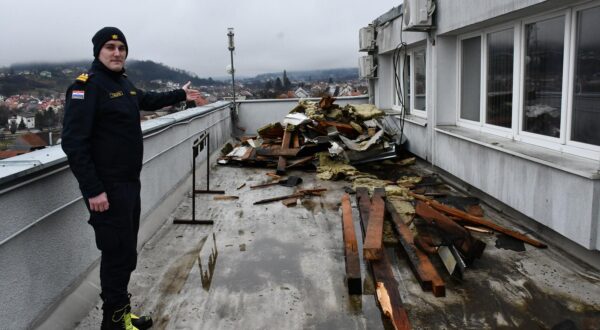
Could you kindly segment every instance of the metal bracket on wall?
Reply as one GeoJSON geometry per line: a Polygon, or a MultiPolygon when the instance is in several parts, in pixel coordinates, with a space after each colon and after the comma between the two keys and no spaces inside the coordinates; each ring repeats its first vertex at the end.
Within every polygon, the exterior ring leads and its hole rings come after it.
{"type": "Polygon", "coordinates": [[[223,194],[226,192],[219,190],[210,190],[209,180],[210,172],[210,142],[209,133],[205,131],[201,133],[199,137],[193,142],[192,149],[192,220],[184,219],[175,219],[173,223],[176,224],[214,224],[214,220],[196,220],[196,215],[195,198],[196,194],[223,194]],[[207,152],[206,163],[206,189],[202,190],[196,189],[196,159],[200,151],[202,151],[206,148],[207,152]]]}

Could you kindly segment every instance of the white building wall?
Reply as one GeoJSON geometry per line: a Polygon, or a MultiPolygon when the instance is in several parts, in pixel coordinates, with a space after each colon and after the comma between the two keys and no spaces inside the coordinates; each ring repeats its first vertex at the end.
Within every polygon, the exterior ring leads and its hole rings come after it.
{"type": "Polygon", "coordinates": [[[598,199],[596,188],[598,180],[592,180],[543,165],[444,134],[438,133],[436,137],[436,162],[446,171],[548,227],[583,246],[592,249],[597,249],[597,213],[594,217],[595,199],[598,199]]]}
{"type": "MultiPolygon", "coordinates": [[[[468,138],[455,137],[437,130],[439,126],[452,126],[457,124],[460,67],[458,62],[457,41],[461,34],[520,20],[551,10],[561,10],[584,2],[557,0],[501,0],[489,1],[471,0],[451,1],[437,0],[436,27],[429,36],[422,32],[402,32],[402,40],[409,46],[419,45],[427,38],[427,117],[414,120],[410,115],[405,123],[405,133],[408,139],[407,147],[412,152],[507,205],[589,250],[600,250],[600,163],[587,159],[512,140],[520,151],[503,150],[501,143],[492,145],[477,142],[478,136],[485,140],[490,134],[473,130],[468,138]]],[[[378,76],[374,84],[374,102],[381,109],[390,109],[393,102],[393,79],[392,52],[400,41],[400,17],[377,27],[378,59],[378,76]]],[[[515,82],[521,77],[514,77],[515,82]]]]}

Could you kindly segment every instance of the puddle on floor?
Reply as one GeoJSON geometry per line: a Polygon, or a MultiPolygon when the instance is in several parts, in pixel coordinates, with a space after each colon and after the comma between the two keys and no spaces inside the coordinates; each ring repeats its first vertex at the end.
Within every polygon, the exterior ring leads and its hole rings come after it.
{"type": "Polygon", "coordinates": [[[501,249],[510,250],[518,252],[522,252],[526,251],[525,247],[524,242],[503,234],[499,234],[495,243],[495,247],[501,249]]]}
{"type": "Polygon", "coordinates": [[[202,286],[205,291],[209,291],[215,271],[216,261],[217,263],[218,251],[216,241],[216,236],[214,232],[212,236],[213,240],[213,245],[211,249],[211,253],[209,254],[208,261],[207,269],[203,269],[201,256],[198,254],[198,265],[201,277],[202,286]]]}

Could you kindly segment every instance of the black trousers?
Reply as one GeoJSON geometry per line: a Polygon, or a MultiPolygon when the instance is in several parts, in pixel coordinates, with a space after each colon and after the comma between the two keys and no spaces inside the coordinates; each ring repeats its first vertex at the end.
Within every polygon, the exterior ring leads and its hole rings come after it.
{"type": "Polygon", "coordinates": [[[102,212],[96,212],[90,211],[90,218],[89,223],[94,229],[97,248],[101,251],[100,278],[102,291],[101,296],[105,302],[103,308],[124,306],[129,303],[128,290],[128,285],[131,273],[135,270],[137,261],[137,239],[140,216],[140,180],[131,182],[104,183],[109,203],[109,210],[102,212]]]}

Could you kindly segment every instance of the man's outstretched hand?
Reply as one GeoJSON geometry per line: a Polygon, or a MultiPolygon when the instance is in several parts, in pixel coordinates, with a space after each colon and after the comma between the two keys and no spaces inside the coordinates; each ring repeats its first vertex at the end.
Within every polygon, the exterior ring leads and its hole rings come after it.
{"type": "Polygon", "coordinates": [[[198,105],[202,105],[206,104],[206,100],[202,98],[200,91],[194,89],[188,88],[191,84],[190,80],[181,88],[185,91],[186,95],[186,101],[193,101],[198,105]]]}

